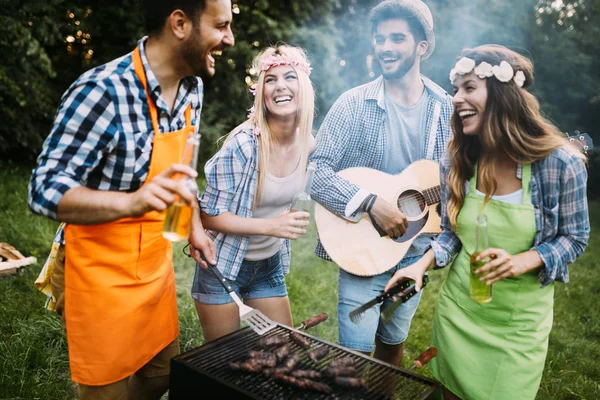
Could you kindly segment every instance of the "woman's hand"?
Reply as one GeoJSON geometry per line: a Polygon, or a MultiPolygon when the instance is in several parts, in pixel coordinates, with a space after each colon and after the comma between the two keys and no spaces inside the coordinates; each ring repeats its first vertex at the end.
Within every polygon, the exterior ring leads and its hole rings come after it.
{"type": "MultiPolygon", "coordinates": [[[[417,261],[413,264],[405,268],[398,270],[387,283],[383,291],[387,291],[397,284],[401,279],[407,278],[415,281],[415,288],[418,293],[422,289],[423,277],[426,271],[432,267],[434,259],[433,252],[434,251],[430,250],[424,254],[422,258],[417,261]]],[[[396,301],[395,295],[392,300],[396,301]]]]}
{"type": "Polygon", "coordinates": [[[479,279],[490,285],[508,277],[516,277],[544,265],[538,251],[532,250],[514,255],[509,254],[506,250],[497,248],[489,248],[478,254],[477,261],[488,258],[492,259],[474,272],[483,276],[479,279]]]}
{"type": "Polygon", "coordinates": [[[310,213],[303,211],[290,212],[289,210],[285,210],[277,217],[270,220],[270,226],[266,233],[267,236],[270,236],[287,239],[296,239],[307,232],[306,228],[310,222],[310,213]]]}

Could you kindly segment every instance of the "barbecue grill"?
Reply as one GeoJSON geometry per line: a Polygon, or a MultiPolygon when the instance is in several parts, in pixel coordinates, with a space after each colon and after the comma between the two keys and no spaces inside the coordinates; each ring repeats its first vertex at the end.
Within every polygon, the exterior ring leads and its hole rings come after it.
{"type": "Polygon", "coordinates": [[[299,330],[277,324],[274,328],[262,336],[247,327],[174,357],[171,361],[169,400],[197,398],[209,392],[218,393],[220,398],[251,399],[383,399],[431,399],[440,386],[438,382],[344,348],[336,344],[317,338],[299,330]],[[309,368],[325,372],[329,363],[336,358],[349,357],[354,359],[358,375],[364,378],[366,384],[365,388],[344,388],[336,385],[331,377],[323,378],[318,381],[328,384],[333,389],[333,393],[316,392],[288,385],[263,374],[236,370],[229,367],[229,362],[242,362],[248,358],[248,351],[258,349],[257,341],[264,336],[283,336],[288,339],[291,332],[297,332],[312,341],[312,348],[326,345],[329,349],[328,354],[316,363],[306,356],[306,351],[290,340],[293,353],[301,355],[299,368],[309,368]]]}

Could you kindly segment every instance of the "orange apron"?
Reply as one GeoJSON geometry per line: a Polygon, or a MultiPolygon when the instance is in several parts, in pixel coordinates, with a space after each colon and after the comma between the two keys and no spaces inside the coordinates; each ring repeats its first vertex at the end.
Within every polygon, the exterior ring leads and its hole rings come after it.
{"type": "MultiPolygon", "coordinates": [[[[82,384],[96,386],[109,384],[130,376],[143,366],[179,335],[177,303],[171,243],[161,236],[166,212],[152,211],[139,218],[125,218],[113,222],[89,226],[67,224],[65,229],[66,251],[65,278],[65,319],[72,380],[82,384]]],[[[179,131],[160,134],[158,126],[157,110],[148,93],[146,77],[138,47],[133,53],[134,69],[146,92],[154,131],[153,147],[148,176],[144,184],[173,164],[181,161],[187,139],[194,131],[191,121],[191,103],[185,111],[186,127],[179,131]]]]}

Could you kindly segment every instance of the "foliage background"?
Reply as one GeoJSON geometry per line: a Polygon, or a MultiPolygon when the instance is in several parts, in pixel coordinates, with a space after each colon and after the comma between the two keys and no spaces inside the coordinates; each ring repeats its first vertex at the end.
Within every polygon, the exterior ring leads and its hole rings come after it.
{"type": "MultiPolygon", "coordinates": [[[[82,72],[129,52],[143,35],[142,0],[0,0],[0,145],[0,156],[13,162],[32,165],[50,128],[61,95],[82,72]]],[[[530,56],[536,67],[536,82],[531,90],[539,97],[543,112],[565,132],[588,131],[599,142],[600,133],[594,132],[600,121],[600,42],[596,40],[600,33],[600,0],[426,0],[434,16],[437,44],[433,56],[423,64],[423,72],[450,92],[448,73],[461,49],[487,43],[503,44],[530,56]]],[[[202,120],[203,143],[200,166],[216,149],[216,140],[244,120],[250,103],[247,87],[248,67],[253,57],[263,46],[281,41],[306,47],[314,68],[312,77],[317,94],[316,130],[332,103],[345,90],[373,79],[379,74],[376,64],[370,61],[370,30],[366,16],[370,8],[378,2],[374,0],[287,1],[275,0],[233,0],[235,47],[225,52],[218,63],[216,76],[206,84],[206,100],[202,120]]],[[[600,161],[593,155],[590,165],[590,193],[600,196],[600,161]]]]}

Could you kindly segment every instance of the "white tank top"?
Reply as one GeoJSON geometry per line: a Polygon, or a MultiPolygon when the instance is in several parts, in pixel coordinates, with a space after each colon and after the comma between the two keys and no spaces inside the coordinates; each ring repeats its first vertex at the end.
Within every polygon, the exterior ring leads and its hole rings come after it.
{"type": "MultiPolygon", "coordinates": [[[[299,167],[299,161],[297,167],[290,175],[283,177],[276,177],[267,172],[265,175],[265,179],[263,187],[261,204],[254,211],[253,218],[275,218],[283,211],[289,208],[295,194],[303,189],[304,180],[305,174],[303,169],[299,167]]],[[[255,261],[267,259],[277,253],[281,247],[283,239],[270,236],[254,235],[249,237],[249,242],[245,257],[246,260],[255,261]]]]}

